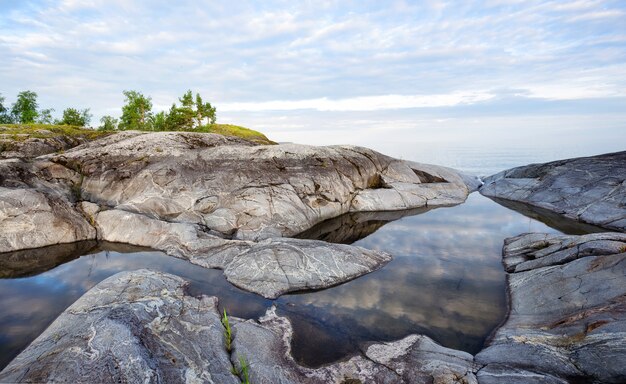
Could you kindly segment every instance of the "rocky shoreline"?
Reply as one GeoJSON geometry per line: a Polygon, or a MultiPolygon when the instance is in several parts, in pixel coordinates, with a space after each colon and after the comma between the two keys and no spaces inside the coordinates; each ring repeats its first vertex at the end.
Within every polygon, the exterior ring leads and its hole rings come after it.
{"type": "MultiPolygon", "coordinates": [[[[308,230],[348,243],[353,234],[376,230],[376,220],[394,220],[406,210],[460,204],[481,182],[448,168],[397,160],[358,146],[314,147],[293,144],[265,145],[213,134],[123,132],[80,145],[61,154],[0,160],[0,253],[82,241],[110,241],[150,247],[206,268],[220,268],[230,283],[270,299],[288,292],[325,288],[353,279],[384,266],[393,256],[381,252],[293,236],[308,230]]],[[[626,382],[626,234],[615,232],[576,235],[525,234],[505,240],[503,254],[509,297],[509,316],[477,356],[438,345],[426,336],[414,334],[396,342],[371,344],[355,357],[315,369],[299,366],[290,355],[291,323],[271,309],[258,320],[231,319],[232,349],[228,348],[216,297],[191,297],[181,277],[147,270],[120,273],[99,283],[57,318],[52,325],[0,373],[0,382],[240,382],[246,369],[252,383],[557,383],[580,382],[615,383],[626,382]]],[[[516,168],[487,178],[479,193],[554,212],[556,222],[561,217],[593,224],[594,228],[624,232],[626,220],[626,152],[516,168]]]]}

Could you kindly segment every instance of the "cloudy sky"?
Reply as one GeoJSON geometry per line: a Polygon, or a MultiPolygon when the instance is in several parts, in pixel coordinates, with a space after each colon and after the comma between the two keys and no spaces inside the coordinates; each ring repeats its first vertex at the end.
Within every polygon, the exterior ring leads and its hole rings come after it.
{"type": "Polygon", "coordinates": [[[42,107],[54,107],[58,113],[68,106],[92,109],[95,124],[102,114],[119,115],[125,89],[139,90],[152,97],[156,110],[165,109],[188,88],[200,93],[218,107],[218,122],[235,123],[263,131],[275,140],[320,144],[355,143],[411,157],[410,145],[543,145],[556,148],[593,146],[595,152],[624,149],[626,141],[626,2],[619,0],[536,1],[530,0],[454,1],[278,1],[238,2],[88,0],[42,1],[0,0],[0,91],[10,104],[19,90],[36,90],[42,107]]]}

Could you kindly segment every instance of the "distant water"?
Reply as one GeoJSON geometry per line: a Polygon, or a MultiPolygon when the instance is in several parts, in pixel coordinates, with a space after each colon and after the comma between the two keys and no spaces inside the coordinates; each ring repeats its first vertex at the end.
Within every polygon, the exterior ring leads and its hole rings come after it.
{"type": "Polygon", "coordinates": [[[453,145],[414,143],[395,143],[391,145],[383,143],[373,146],[373,148],[387,155],[408,160],[451,167],[478,176],[488,176],[510,168],[536,163],[541,163],[569,158],[598,155],[626,149],[626,144],[619,143],[609,149],[600,147],[542,146],[538,137],[536,146],[512,147],[468,147],[453,145]]]}

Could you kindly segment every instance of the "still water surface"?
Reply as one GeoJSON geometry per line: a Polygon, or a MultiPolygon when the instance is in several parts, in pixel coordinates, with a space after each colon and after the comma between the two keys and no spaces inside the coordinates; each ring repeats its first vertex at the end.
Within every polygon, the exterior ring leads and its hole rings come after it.
{"type": "MultiPolygon", "coordinates": [[[[319,291],[285,295],[273,301],[241,290],[229,284],[219,270],[209,270],[155,251],[115,244],[82,243],[0,255],[0,369],[44,330],[59,314],[98,282],[120,271],[149,268],[182,276],[191,282],[190,291],[219,297],[221,306],[237,317],[258,318],[272,304],[277,305],[279,313],[290,317],[294,327],[293,354],[298,361],[309,366],[318,366],[353,354],[369,342],[395,340],[413,333],[426,334],[445,346],[476,353],[490,333],[503,319],[506,307],[505,276],[500,262],[503,238],[531,231],[558,233],[559,231],[474,193],[464,204],[452,207],[397,213],[387,212],[344,216],[318,225],[300,236],[353,244],[391,253],[395,258],[382,269],[336,287],[319,291]]],[[[562,231],[575,232],[576,228],[565,227],[562,231]]]]}

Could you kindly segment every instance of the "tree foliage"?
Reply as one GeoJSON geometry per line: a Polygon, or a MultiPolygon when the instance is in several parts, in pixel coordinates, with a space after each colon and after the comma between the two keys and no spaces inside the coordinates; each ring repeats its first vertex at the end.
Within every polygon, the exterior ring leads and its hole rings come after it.
{"type": "Polygon", "coordinates": [[[100,120],[101,124],[98,128],[100,130],[110,131],[119,129],[118,128],[118,119],[111,117],[113,116],[105,115],[107,116],[103,116],[100,120]]]}
{"type": "Polygon", "coordinates": [[[7,108],[4,105],[5,99],[0,93],[0,124],[9,124],[13,122],[13,120],[7,108]]]}
{"type": "Polygon", "coordinates": [[[35,122],[39,114],[37,110],[38,106],[37,99],[37,93],[30,91],[23,91],[18,94],[16,102],[12,104],[11,114],[13,118],[14,122],[24,124],[31,124],[35,122]]]}
{"type": "Polygon", "coordinates": [[[73,108],[66,108],[63,112],[63,118],[57,123],[67,125],[79,126],[83,127],[88,125],[91,120],[92,115],[90,113],[88,108],[86,109],[80,110],[73,108]]]}
{"type": "Polygon", "coordinates": [[[204,125],[207,123],[214,124],[216,120],[216,109],[208,102],[204,103],[199,93],[196,92],[195,99],[191,90],[189,90],[179,99],[180,107],[174,103],[165,117],[165,130],[180,130],[187,131],[195,129],[204,125]]]}
{"type": "Polygon", "coordinates": [[[40,111],[39,110],[39,115],[37,119],[37,123],[40,124],[52,124],[55,122],[52,116],[52,112],[54,112],[54,109],[50,108],[46,109],[44,109],[40,111]]]}
{"type": "Polygon", "coordinates": [[[125,97],[125,104],[122,108],[122,115],[120,118],[119,129],[126,130],[151,130],[152,110],[152,103],[151,98],[145,96],[139,92],[135,91],[124,91],[123,93],[125,97]]]}

